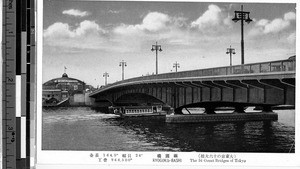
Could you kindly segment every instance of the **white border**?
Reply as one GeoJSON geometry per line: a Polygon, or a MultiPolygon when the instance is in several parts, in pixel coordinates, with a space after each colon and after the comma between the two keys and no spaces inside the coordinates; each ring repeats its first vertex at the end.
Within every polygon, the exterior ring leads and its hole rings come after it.
{"type": "MultiPolygon", "coordinates": [[[[300,166],[299,137],[299,115],[297,114],[298,106],[296,106],[295,140],[296,149],[294,154],[277,153],[228,153],[231,154],[236,154],[239,158],[248,160],[247,161],[246,165],[242,164],[233,164],[227,165],[222,163],[218,164],[214,163],[210,165],[207,163],[203,164],[196,163],[196,164],[188,162],[189,158],[195,158],[200,154],[195,152],[180,152],[178,153],[186,163],[182,164],[158,163],[153,163],[152,160],[160,152],[122,152],[118,151],[117,153],[121,154],[125,153],[129,154],[140,153],[145,157],[141,160],[137,159],[132,163],[128,164],[124,163],[100,163],[96,160],[88,156],[92,151],[41,151],[42,125],[42,77],[43,35],[43,0],[37,0],[37,66],[37,139],[37,162],[36,167],[37,169],[68,168],[103,168],[117,167],[128,168],[133,168],[137,167],[142,168],[147,168],[154,166],[164,168],[172,168],[172,169],[185,167],[194,168],[199,168],[199,166],[207,168],[226,168],[230,167],[237,168],[246,167],[256,168],[258,167],[271,168],[282,166],[279,168],[295,168],[300,166]]],[[[248,0],[247,3],[296,3],[297,8],[300,2],[294,0],[285,1],[277,0],[264,0],[263,2],[258,0],[254,0],[250,2],[248,0]]],[[[296,25],[297,31],[296,35],[298,35],[299,12],[297,10],[296,15],[296,25]]],[[[228,2],[223,0],[211,0],[208,2],[228,2]]],[[[297,97],[300,91],[296,90],[296,105],[299,103],[297,97]]],[[[229,2],[246,2],[239,0],[233,0],[229,2]]],[[[296,54],[298,50],[298,43],[296,43],[296,54]]],[[[299,42],[299,36],[296,37],[296,42],[299,42]]],[[[188,0],[192,2],[200,2],[202,1],[188,0]]],[[[105,152],[98,151],[94,151],[100,154],[105,152]]],[[[298,78],[296,78],[296,84],[299,84],[298,78]]],[[[201,153],[204,154],[215,154],[213,153],[201,153]]],[[[181,0],[172,0],[175,1],[183,1],[181,0]]],[[[110,154],[114,152],[106,152],[110,154]]],[[[215,153],[219,155],[223,153],[215,153]]]]}

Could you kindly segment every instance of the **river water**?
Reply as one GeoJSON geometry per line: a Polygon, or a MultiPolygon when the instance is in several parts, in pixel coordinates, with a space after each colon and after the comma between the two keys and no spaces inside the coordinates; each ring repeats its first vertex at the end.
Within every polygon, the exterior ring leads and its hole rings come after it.
{"type": "Polygon", "coordinates": [[[295,151],[293,144],[295,137],[295,110],[276,110],[279,116],[278,122],[247,122],[194,124],[173,124],[165,123],[163,118],[148,117],[128,119],[124,120],[113,114],[106,114],[93,110],[88,107],[70,107],[68,108],[44,109],[42,116],[43,120],[42,129],[42,150],[84,150],[107,151],[179,151],[188,152],[192,151],[201,152],[271,152],[286,153],[295,151]]]}

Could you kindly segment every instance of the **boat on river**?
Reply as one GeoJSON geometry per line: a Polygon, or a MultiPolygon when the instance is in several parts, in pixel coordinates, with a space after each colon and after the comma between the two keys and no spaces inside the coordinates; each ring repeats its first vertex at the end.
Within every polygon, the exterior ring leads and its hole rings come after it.
{"type": "Polygon", "coordinates": [[[123,118],[130,117],[140,117],[157,116],[165,116],[167,113],[167,111],[164,111],[162,107],[163,106],[122,106],[118,107],[110,107],[114,114],[118,115],[123,118]]]}
{"type": "Polygon", "coordinates": [[[43,99],[42,106],[45,107],[64,107],[69,106],[69,97],[67,98],[62,99],[64,100],[58,100],[54,98],[47,99],[43,99]]]}

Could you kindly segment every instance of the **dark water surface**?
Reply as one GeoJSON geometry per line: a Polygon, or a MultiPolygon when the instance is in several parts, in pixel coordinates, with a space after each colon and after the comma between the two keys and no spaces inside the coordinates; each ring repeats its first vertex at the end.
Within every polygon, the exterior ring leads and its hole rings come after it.
{"type": "Polygon", "coordinates": [[[204,152],[281,152],[283,153],[294,152],[294,147],[293,145],[295,137],[295,110],[279,110],[275,111],[279,116],[278,122],[270,122],[218,123],[214,124],[210,123],[206,124],[173,124],[165,123],[163,118],[158,118],[148,117],[129,119],[121,119],[114,115],[97,112],[87,107],[75,107],[73,108],[63,108],[43,110],[42,141],[42,150],[86,150],[109,151],[183,151],[187,152],[191,151],[204,152]]]}

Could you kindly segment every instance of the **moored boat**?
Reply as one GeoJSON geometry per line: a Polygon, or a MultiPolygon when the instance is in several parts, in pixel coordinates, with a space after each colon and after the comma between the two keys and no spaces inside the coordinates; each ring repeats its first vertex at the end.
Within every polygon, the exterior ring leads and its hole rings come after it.
{"type": "Polygon", "coordinates": [[[112,111],[113,109],[114,114],[118,115],[123,118],[130,117],[137,117],[154,116],[164,116],[168,113],[162,109],[162,106],[123,106],[121,107],[111,107],[112,111]]]}
{"type": "Polygon", "coordinates": [[[66,98],[60,101],[54,98],[49,98],[51,99],[45,100],[47,99],[43,100],[42,106],[43,104],[43,107],[53,107],[68,106],[69,104],[69,98],[66,98]]]}

